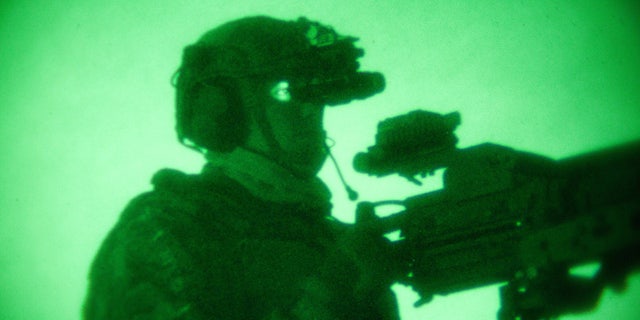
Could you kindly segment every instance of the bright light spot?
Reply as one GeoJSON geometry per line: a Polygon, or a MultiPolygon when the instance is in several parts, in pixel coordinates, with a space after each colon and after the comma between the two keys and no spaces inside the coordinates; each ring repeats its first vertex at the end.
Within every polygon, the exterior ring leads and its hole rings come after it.
{"type": "Polygon", "coordinates": [[[395,230],[397,231],[390,232],[385,234],[384,237],[393,242],[400,240],[404,239],[403,238],[401,235],[401,231],[399,230],[395,230]]]}
{"type": "Polygon", "coordinates": [[[584,277],[589,278],[593,278],[599,270],[601,265],[600,262],[592,262],[584,264],[573,267],[569,270],[569,273],[574,276],[584,277]]]}
{"type": "Polygon", "coordinates": [[[289,82],[287,81],[281,81],[274,85],[274,86],[271,90],[270,95],[271,93],[272,98],[280,102],[288,102],[292,100],[291,94],[289,88],[289,82]]]}

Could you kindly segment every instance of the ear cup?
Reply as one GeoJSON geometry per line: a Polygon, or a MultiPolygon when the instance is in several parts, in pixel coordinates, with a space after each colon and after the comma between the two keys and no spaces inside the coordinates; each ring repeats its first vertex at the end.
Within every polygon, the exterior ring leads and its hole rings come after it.
{"type": "Polygon", "coordinates": [[[179,106],[178,123],[178,133],[181,140],[188,139],[191,143],[211,151],[226,152],[230,151],[244,142],[248,134],[248,129],[246,123],[246,117],[239,91],[233,79],[222,78],[213,80],[209,80],[205,83],[196,83],[186,90],[177,102],[179,106]]]}

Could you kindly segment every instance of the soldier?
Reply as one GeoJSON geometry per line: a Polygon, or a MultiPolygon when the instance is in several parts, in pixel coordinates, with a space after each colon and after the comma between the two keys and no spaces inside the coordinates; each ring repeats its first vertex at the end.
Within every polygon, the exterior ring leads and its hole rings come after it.
{"type": "Polygon", "coordinates": [[[194,175],[168,169],[162,170],[153,177],[154,190],[132,200],[102,245],[92,265],[89,288],[84,308],[84,318],[88,320],[111,319],[399,319],[396,302],[390,289],[393,267],[387,262],[388,244],[382,237],[358,231],[356,227],[340,223],[330,216],[330,192],[316,176],[327,156],[323,118],[324,107],[368,97],[384,89],[382,74],[360,72],[357,60],[364,52],[354,46],[355,38],[340,35],[331,28],[303,18],[291,22],[260,16],[231,21],[204,34],[196,43],[185,48],[181,66],[175,76],[178,137],[182,143],[203,153],[208,161],[201,174],[194,175]]]}

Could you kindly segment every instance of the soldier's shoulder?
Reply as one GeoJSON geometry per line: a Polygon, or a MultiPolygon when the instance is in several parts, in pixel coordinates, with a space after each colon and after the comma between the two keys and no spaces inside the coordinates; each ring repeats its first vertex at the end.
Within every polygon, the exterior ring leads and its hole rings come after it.
{"type": "Polygon", "coordinates": [[[181,217],[187,217],[195,208],[196,204],[193,198],[189,196],[189,188],[196,189],[190,181],[192,178],[188,175],[177,170],[169,169],[163,169],[155,174],[151,180],[153,185],[153,189],[138,195],[131,200],[126,206],[120,217],[120,224],[128,223],[140,222],[144,220],[161,220],[170,216],[176,218],[181,217]]]}
{"type": "Polygon", "coordinates": [[[126,208],[136,211],[150,207],[163,208],[181,211],[190,211],[194,210],[193,206],[204,200],[217,200],[217,198],[224,197],[222,182],[218,182],[204,179],[200,174],[190,174],[174,169],[162,169],[155,173],[151,178],[152,190],[141,194],[132,199],[126,208]]]}
{"type": "Polygon", "coordinates": [[[230,231],[229,225],[234,218],[234,212],[238,210],[238,204],[242,202],[245,197],[242,190],[234,186],[230,179],[222,176],[218,177],[204,176],[200,174],[190,174],[174,169],[162,169],[153,175],[151,182],[153,186],[152,190],[139,195],[129,202],[120,218],[120,223],[131,226],[145,224],[159,225],[165,228],[172,229],[180,233],[184,230],[195,230],[206,229],[207,233],[212,234],[230,231]]]}
{"type": "Polygon", "coordinates": [[[138,195],[127,204],[116,223],[103,243],[101,250],[106,255],[124,253],[123,259],[137,265],[173,265],[158,260],[159,258],[185,262],[198,255],[207,247],[215,245],[222,239],[227,238],[230,231],[224,218],[226,209],[215,210],[207,203],[201,179],[197,175],[187,174],[173,169],[163,169],[152,177],[153,190],[138,195]]]}

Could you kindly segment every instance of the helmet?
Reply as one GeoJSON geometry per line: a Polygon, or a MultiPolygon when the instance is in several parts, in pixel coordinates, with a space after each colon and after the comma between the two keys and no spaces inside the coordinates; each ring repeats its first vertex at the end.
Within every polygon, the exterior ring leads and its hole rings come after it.
{"type": "Polygon", "coordinates": [[[194,44],[187,46],[183,52],[182,63],[173,79],[176,90],[176,129],[180,143],[200,149],[223,152],[231,151],[245,140],[248,134],[247,118],[248,108],[244,106],[241,85],[241,79],[266,80],[288,80],[287,89],[295,96],[306,101],[313,101],[326,105],[337,105],[347,103],[354,99],[363,99],[383,90],[385,78],[379,73],[358,72],[358,59],[364,54],[363,50],[354,46],[356,38],[337,34],[333,29],[302,17],[294,21],[285,21],[263,16],[254,16],[231,21],[207,32],[194,44]],[[203,87],[208,87],[207,104],[198,104],[203,87]]]}

